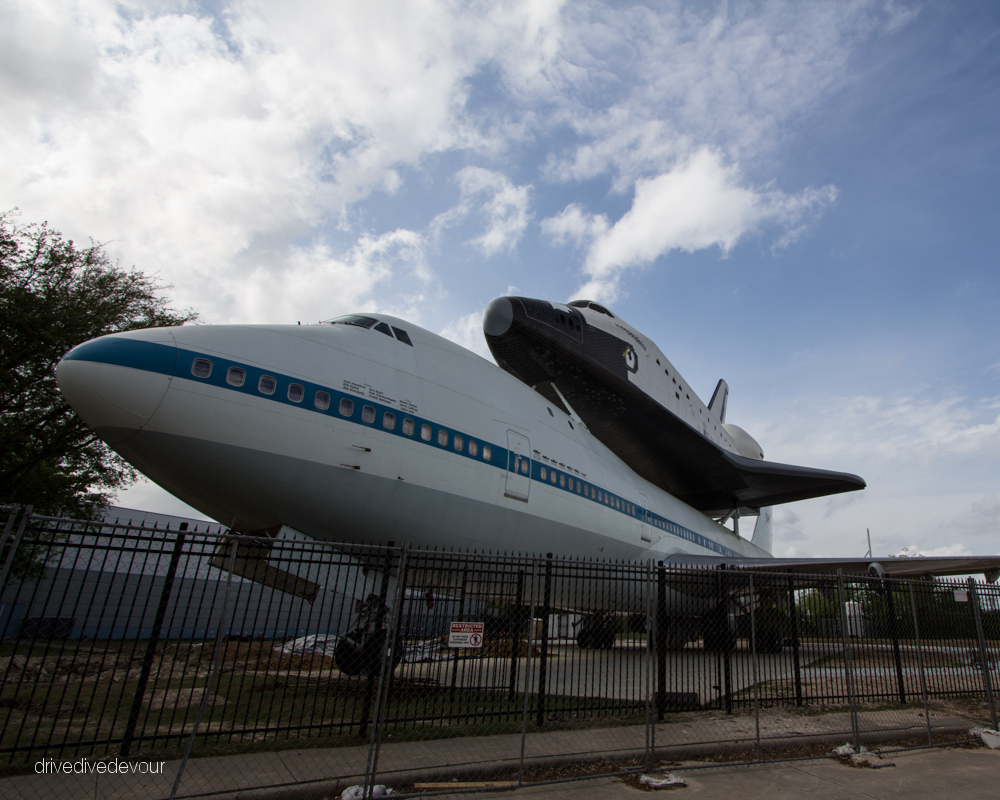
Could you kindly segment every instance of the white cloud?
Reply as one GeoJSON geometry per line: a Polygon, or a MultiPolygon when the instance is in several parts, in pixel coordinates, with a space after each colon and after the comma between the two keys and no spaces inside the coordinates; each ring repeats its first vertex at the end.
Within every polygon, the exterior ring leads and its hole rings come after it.
{"type": "Polygon", "coordinates": [[[246,279],[233,293],[232,302],[237,317],[285,322],[304,320],[311,322],[358,310],[390,310],[389,306],[393,301],[411,309],[413,320],[418,322],[421,292],[433,279],[426,265],[423,236],[412,231],[401,229],[377,237],[363,236],[342,256],[335,255],[332,248],[324,241],[314,241],[306,247],[293,248],[287,259],[279,264],[259,264],[248,271],[246,279]],[[391,276],[394,280],[391,287],[382,286],[391,276]],[[409,291],[400,291],[404,285],[409,291]]]}
{"type": "Polygon", "coordinates": [[[457,173],[461,195],[459,204],[435,217],[430,226],[433,238],[437,240],[445,229],[458,224],[470,214],[475,203],[479,202],[479,214],[486,220],[487,228],[483,234],[469,242],[479,247],[489,257],[503,250],[511,251],[521,239],[530,219],[529,211],[531,186],[514,184],[501,173],[469,165],[457,173]]]}
{"type": "Polygon", "coordinates": [[[482,322],[485,309],[467,314],[445,326],[440,332],[441,336],[476,353],[491,362],[496,363],[486,344],[482,326],[482,322]]]}
{"type": "Polygon", "coordinates": [[[774,190],[760,191],[741,186],[737,166],[725,166],[719,152],[703,148],[669,171],[654,178],[637,180],[632,208],[610,227],[604,217],[588,217],[575,205],[568,206],[559,216],[543,221],[543,229],[558,241],[591,239],[583,270],[591,280],[576,294],[612,302],[617,296],[619,277],[625,269],[647,265],[673,250],[694,251],[717,245],[725,254],[746,234],[768,221],[776,221],[786,225],[799,219],[806,213],[832,202],[836,196],[836,188],[808,189],[793,197],[774,190]]]}

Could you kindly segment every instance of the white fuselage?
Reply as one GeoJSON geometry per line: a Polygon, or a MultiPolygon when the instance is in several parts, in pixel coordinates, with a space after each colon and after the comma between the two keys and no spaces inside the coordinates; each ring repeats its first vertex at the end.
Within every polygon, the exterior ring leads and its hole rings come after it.
{"type": "Polygon", "coordinates": [[[133,332],[95,340],[72,351],[58,366],[59,385],[77,412],[132,464],[185,502],[238,531],[254,531],[286,525],[323,541],[408,542],[426,546],[633,560],[662,559],[674,554],[763,557],[769,554],[636,475],[601,442],[530,388],[473,353],[400,319],[371,315],[406,332],[413,346],[374,330],[342,324],[295,326],[194,326],[133,332]],[[233,370],[244,375],[243,386],[232,385],[233,370]]]}

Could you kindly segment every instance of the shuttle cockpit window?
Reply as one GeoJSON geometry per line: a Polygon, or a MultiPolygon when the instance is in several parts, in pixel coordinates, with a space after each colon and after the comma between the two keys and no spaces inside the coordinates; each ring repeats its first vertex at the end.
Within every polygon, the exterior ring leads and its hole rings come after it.
{"type": "Polygon", "coordinates": [[[206,378],[210,377],[212,370],[212,362],[203,358],[196,358],[193,362],[191,369],[192,374],[196,377],[201,378],[206,378]]]}
{"type": "Polygon", "coordinates": [[[266,395],[273,395],[276,389],[276,381],[274,377],[267,375],[263,375],[259,377],[258,386],[258,391],[266,395]]]}
{"type": "Polygon", "coordinates": [[[327,410],[330,406],[331,399],[329,393],[322,391],[317,391],[314,400],[314,404],[317,409],[322,411],[327,410]]]}
{"type": "Polygon", "coordinates": [[[585,300],[578,300],[568,303],[569,307],[582,308],[589,308],[612,318],[616,317],[608,309],[594,302],[585,300]]]}
{"type": "Polygon", "coordinates": [[[373,318],[357,315],[347,315],[325,321],[330,324],[341,324],[357,326],[368,329],[377,324],[378,320],[373,318]]]}
{"type": "Polygon", "coordinates": [[[235,387],[240,387],[244,385],[246,376],[245,370],[237,367],[230,367],[227,371],[227,375],[226,377],[227,383],[235,387]]]}
{"type": "Polygon", "coordinates": [[[288,386],[287,397],[291,402],[298,403],[302,401],[304,397],[304,388],[298,384],[293,383],[288,386]]]}

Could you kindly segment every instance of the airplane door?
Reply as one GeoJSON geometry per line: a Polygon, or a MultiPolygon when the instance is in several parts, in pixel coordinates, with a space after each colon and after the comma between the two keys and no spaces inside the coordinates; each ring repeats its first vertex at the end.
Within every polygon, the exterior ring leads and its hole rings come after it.
{"type": "Polygon", "coordinates": [[[651,542],[652,524],[652,520],[649,503],[648,499],[644,493],[638,492],[642,508],[642,520],[640,524],[642,541],[647,542],[651,542]]]}
{"type": "Polygon", "coordinates": [[[529,439],[521,434],[512,430],[507,430],[508,444],[508,465],[506,483],[505,496],[528,503],[531,469],[531,453],[529,439]]]}

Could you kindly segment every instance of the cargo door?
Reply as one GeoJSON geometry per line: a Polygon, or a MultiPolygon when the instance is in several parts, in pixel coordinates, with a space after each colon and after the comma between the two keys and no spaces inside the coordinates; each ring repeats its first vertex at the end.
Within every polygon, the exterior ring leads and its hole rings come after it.
{"type": "Polygon", "coordinates": [[[507,433],[508,443],[508,461],[505,496],[525,502],[528,502],[530,486],[531,466],[531,453],[529,439],[522,434],[508,429],[507,433]]]}

